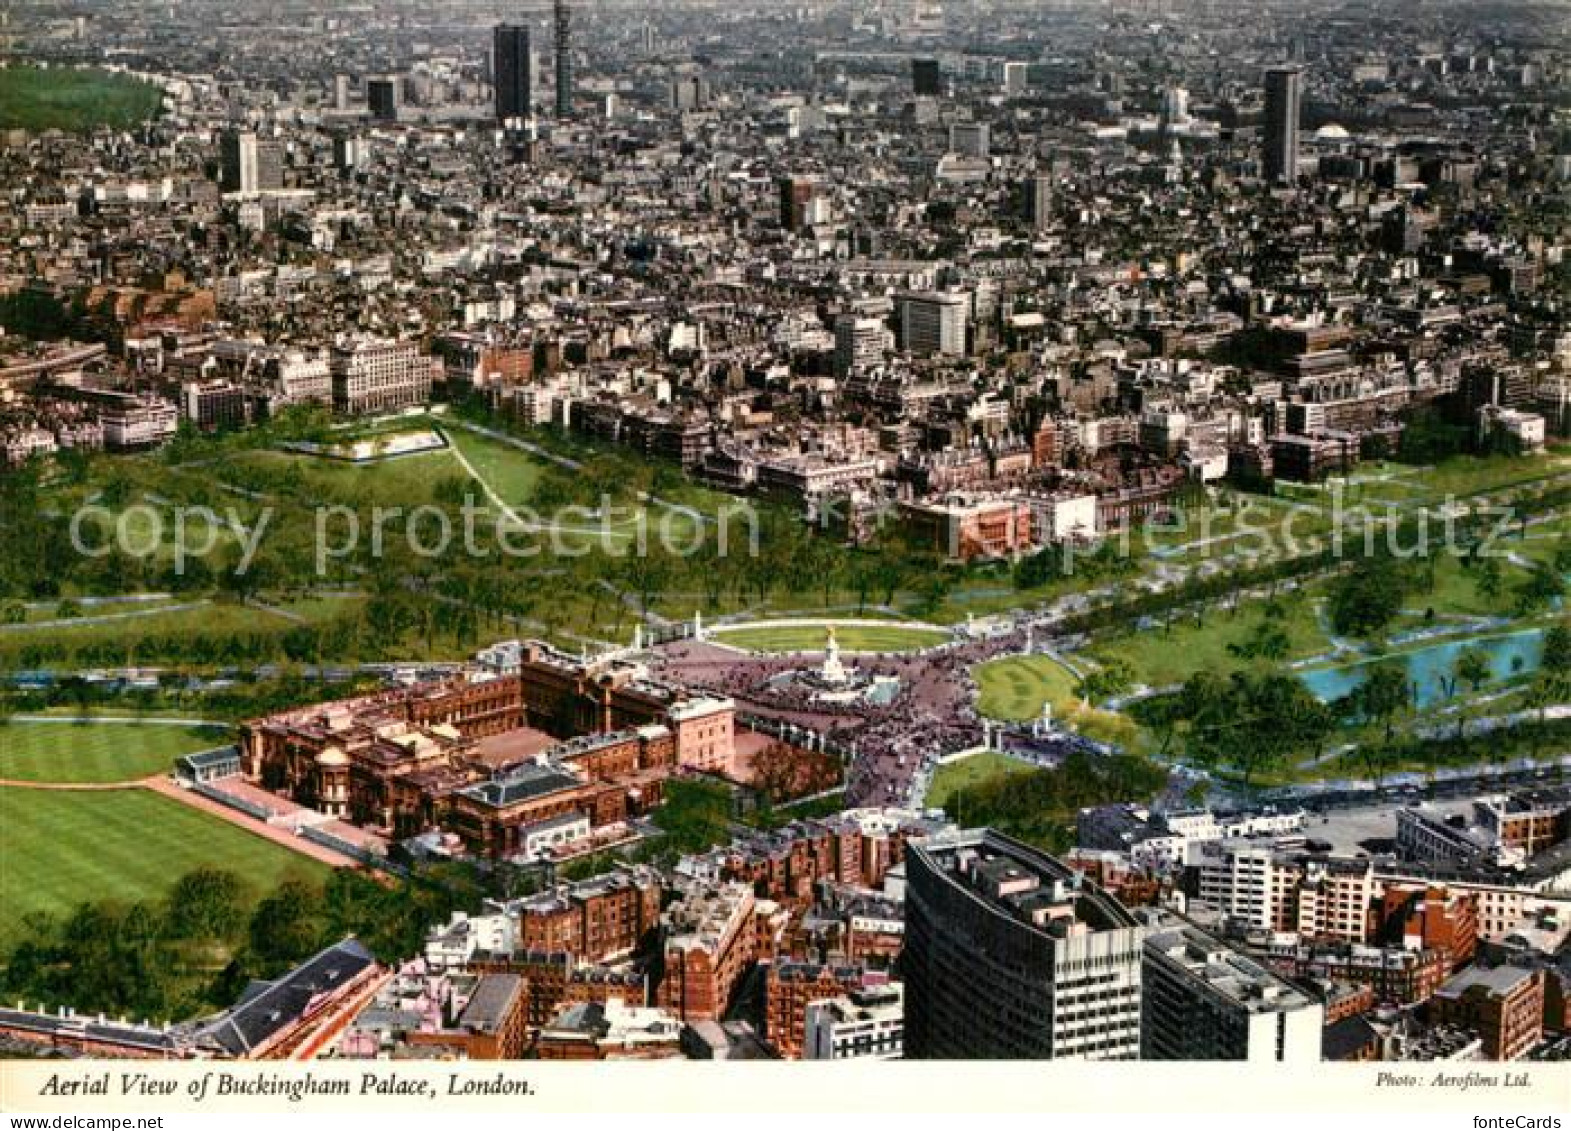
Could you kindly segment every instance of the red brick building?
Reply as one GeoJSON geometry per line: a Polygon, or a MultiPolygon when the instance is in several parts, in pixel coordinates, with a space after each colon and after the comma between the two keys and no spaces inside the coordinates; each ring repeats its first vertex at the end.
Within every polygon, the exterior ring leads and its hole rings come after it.
{"type": "Polygon", "coordinates": [[[1311,977],[1324,981],[1340,981],[1369,986],[1378,1001],[1383,1003],[1414,1004],[1428,1000],[1444,982],[1451,968],[1450,952],[1440,949],[1421,951],[1336,943],[1305,944],[1297,946],[1287,954],[1273,955],[1270,963],[1277,972],[1290,977],[1311,977]]]}
{"type": "Polygon", "coordinates": [[[638,1004],[646,999],[647,989],[644,977],[635,971],[580,963],[567,954],[521,951],[509,956],[490,956],[476,959],[470,967],[477,972],[507,972],[519,975],[525,983],[523,1013],[526,1026],[537,1029],[549,1023],[565,1005],[604,1002],[614,998],[638,1004]]]}
{"type": "Polygon", "coordinates": [[[1441,1024],[1452,1024],[1472,1029],[1480,1033],[1485,1054],[1494,1060],[1512,1060],[1523,1056],[1540,1042],[1543,1035],[1545,976],[1544,970],[1510,966],[1489,968],[1474,966],[1453,977],[1434,994],[1429,1003],[1434,1020],[1441,1024]]]}
{"type": "Polygon", "coordinates": [[[765,1038],[783,1059],[801,1059],[806,1039],[806,1012],[809,1004],[838,997],[860,987],[866,974],[860,967],[839,967],[787,961],[773,963],[767,972],[766,991],[765,1038]]]}
{"type": "Polygon", "coordinates": [[[1379,942],[1420,950],[1443,949],[1450,954],[1452,971],[1470,963],[1476,951],[1479,931],[1477,896],[1473,893],[1450,890],[1444,887],[1393,883],[1386,886],[1376,913],[1378,918],[1374,934],[1379,942]]]}
{"type": "Polygon", "coordinates": [[[523,950],[565,954],[580,962],[600,963],[632,953],[651,937],[660,925],[662,887],[658,874],[644,868],[608,874],[531,897],[518,904],[519,947],[523,950]]]}
{"type": "Polygon", "coordinates": [[[797,822],[714,851],[716,870],[723,879],[751,884],[756,897],[799,907],[813,902],[817,885],[825,881],[873,890],[881,887],[890,869],[904,860],[906,840],[914,831],[888,812],[868,810],[797,822]]]}
{"type": "Polygon", "coordinates": [[[752,891],[743,884],[727,883],[715,890],[696,890],[667,909],[663,967],[656,1003],[686,1022],[721,1019],[740,979],[758,958],[759,943],[755,901],[752,891]]]}

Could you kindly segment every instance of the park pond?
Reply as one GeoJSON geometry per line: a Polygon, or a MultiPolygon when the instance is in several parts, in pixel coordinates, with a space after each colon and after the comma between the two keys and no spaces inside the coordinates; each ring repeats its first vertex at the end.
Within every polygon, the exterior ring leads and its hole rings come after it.
{"type": "MultiPolygon", "coordinates": [[[[1454,640],[1390,657],[1390,661],[1406,663],[1410,682],[1414,685],[1417,707],[1424,708],[1445,700],[1445,681],[1454,678],[1456,660],[1468,648],[1478,648],[1489,656],[1492,680],[1497,681],[1535,671],[1542,659],[1544,629],[1533,629],[1499,636],[1454,640]]],[[[1301,675],[1302,680],[1319,699],[1327,703],[1345,697],[1363,682],[1367,670],[1380,660],[1369,661],[1306,672],[1301,675]]]]}

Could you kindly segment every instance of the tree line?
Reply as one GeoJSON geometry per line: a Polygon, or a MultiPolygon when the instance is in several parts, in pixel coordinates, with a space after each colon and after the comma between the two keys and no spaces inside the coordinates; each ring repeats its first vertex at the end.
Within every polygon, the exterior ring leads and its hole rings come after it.
{"type": "Polygon", "coordinates": [[[304,873],[289,874],[273,890],[260,894],[247,879],[229,870],[201,867],[181,876],[163,898],[130,902],[112,899],[84,903],[63,917],[37,913],[25,917],[0,971],[0,992],[8,1000],[164,1023],[197,1017],[231,1006],[253,979],[273,978],[348,935],[358,936],[382,961],[397,961],[418,953],[430,928],[448,920],[454,910],[478,907],[483,890],[464,868],[427,866],[408,882],[383,881],[359,870],[339,869],[320,882],[304,873]]]}

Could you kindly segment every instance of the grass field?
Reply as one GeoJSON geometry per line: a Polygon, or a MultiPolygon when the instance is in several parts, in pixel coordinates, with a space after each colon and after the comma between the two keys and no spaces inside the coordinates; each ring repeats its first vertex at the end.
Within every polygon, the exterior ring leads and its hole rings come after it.
{"type": "Polygon", "coordinates": [[[609,535],[609,547],[618,548],[637,534],[640,514],[645,528],[643,538],[677,547],[692,545],[701,538],[703,516],[712,516],[723,506],[738,505],[722,498],[700,498],[674,507],[650,505],[637,507],[617,504],[604,527],[600,519],[582,505],[559,516],[552,507],[539,506],[538,493],[551,474],[562,475],[561,469],[552,469],[543,459],[521,449],[457,428],[445,432],[452,447],[465,459],[481,481],[509,507],[522,510],[521,517],[532,523],[538,521],[542,530],[555,529],[563,533],[565,547],[607,548],[602,532],[609,535]],[[575,538],[574,530],[584,535],[575,538]]]}
{"type": "Polygon", "coordinates": [[[446,432],[449,442],[500,497],[511,506],[526,504],[533,498],[547,471],[544,462],[523,451],[455,427],[446,432]]]}
{"type": "Polygon", "coordinates": [[[69,132],[85,132],[102,125],[123,130],[138,125],[157,114],[163,94],[158,87],[127,76],[94,69],[41,68],[26,66],[0,67],[0,129],[24,129],[34,131],[57,129],[69,132]]]}
{"type": "MultiPolygon", "coordinates": [[[[823,652],[826,643],[827,627],[820,625],[781,625],[737,630],[717,630],[711,634],[718,642],[739,648],[768,653],[823,652]]],[[[918,650],[943,643],[948,637],[937,630],[867,625],[837,625],[835,631],[840,648],[846,652],[898,652],[918,650]]]]}
{"type": "MultiPolygon", "coordinates": [[[[1225,609],[1213,608],[1205,612],[1199,622],[1191,618],[1168,629],[1154,628],[1104,638],[1090,650],[1097,660],[1121,659],[1131,666],[1138,681],[1154,688],[1181,683],[1202,668],[1224,674],[1248,666],[1250,662],[1227,650],[1230,644],[1246,645],[1264,619],[1264,602],[1246,603],[1236,615],[1225,609]]],[[[1273,620],[1287,635],[1289,643],[1288,660],[1305,658],[1327,652],[1331,646],[1317,625],[1307,591],[1300,591],[1298,595],[1283,601],[1284,616],[1273,620]]]]}
{"type": "Polygon", "coordinates": [[[186,873],[204,864],[230,870],[244,877],[259,893],[270,889],[292,870],[316,879],[326,874],[326,866],[247,832],[218,818],[142,789],[95,792],[57,792],[0,787],[0,925],[0,942],[31,912],[65,914],[82,902],[112,898],[126,902],[158,898],[186,873]]]}
{"type": "Polygon", "coordinates": [[[927,807],[942,807],[959,790],[996,776],[1029,772],[1035,767],[994,752],[983,752],[939,767],[935,773],[925,801],[927,807]]]}
{"type": "Polygon", "coordinates": [[[137,780],[169,770],[177,756],[223,744],[230,736],[222,728],[203,728],[158,724],[99,723],[79,725],[72,723],[36,723],[12,721],[0,729],[0,779],[52,783],[111,783],[137,780]]]}
{"type": "Polygon", "coordinates": [[[1046,655],[1028,655],[997,660],[979,666],[974,671],[979,690],[979,710],[986,717],[1008,721],[1030,721],[1039,718],[1044,703],[1051,703],[1055,714],[1063,714],[1076,704],[1075,677],[1059,663],[1046,655]]]}
{"type": "Polygon", "coordinates": [[[303,509],[297,521],[311,522],[310,509],[323,503],[363,507],[415,507],[435,501],[435,489],[445,481],[463,481],[468,477],[450,450],[439,450],[360,465],[306,454],[280,451],[256,451],[236,453],[223,476],[238,486],[260,489],[276,501],[286,498],[303,509]]]}

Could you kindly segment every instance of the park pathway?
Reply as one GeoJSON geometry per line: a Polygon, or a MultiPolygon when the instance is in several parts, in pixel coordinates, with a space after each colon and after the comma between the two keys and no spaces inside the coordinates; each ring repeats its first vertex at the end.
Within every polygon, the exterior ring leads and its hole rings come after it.
{"type": "Polygon", "coordinates": [[[7,788],[40,791],[71,792],[98,792],[121,791],[146,787],[147,779],[112,782],[44,782],[28,780],[0,779],[0,788],[7,788]]]}

